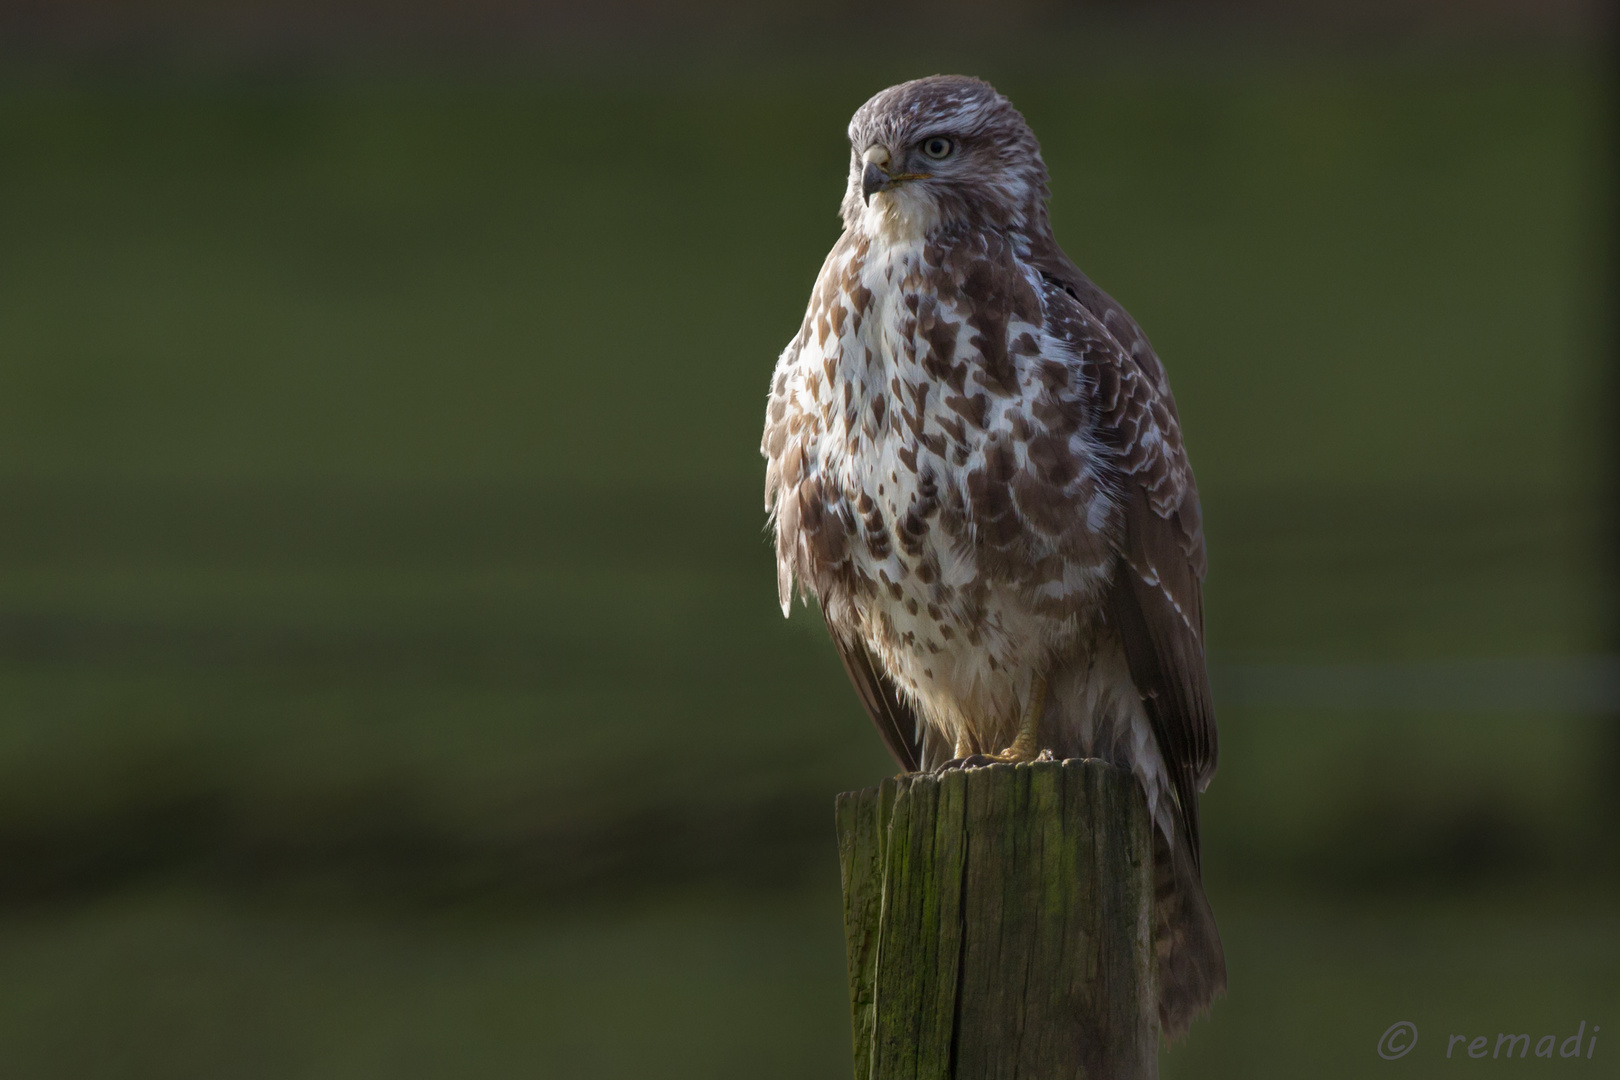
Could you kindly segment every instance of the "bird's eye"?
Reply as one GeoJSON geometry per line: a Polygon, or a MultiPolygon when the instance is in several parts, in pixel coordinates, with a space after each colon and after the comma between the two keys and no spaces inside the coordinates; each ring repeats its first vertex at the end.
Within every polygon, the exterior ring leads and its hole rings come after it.
{"type": "Polygon", "coordinates": [[[935,136],[929,138],[922,143],[922,152],[929,158],[935,160],[942,160],[950,156],[954,149],[954,144],[951,139],[941,136],[935,136]]]}

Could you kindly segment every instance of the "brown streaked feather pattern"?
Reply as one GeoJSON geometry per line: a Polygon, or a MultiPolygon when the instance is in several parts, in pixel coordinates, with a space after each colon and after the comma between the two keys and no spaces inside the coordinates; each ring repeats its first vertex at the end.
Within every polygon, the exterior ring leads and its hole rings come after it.
{"type": "Polygon", "coordinates": [[[1048,685],[1038,741],[1059,756],[1101,756],[1134,770],[1161,838],[1155,857],[1162,1024],[1174,1036],[1225,986],[1224,957],[1200,878],[1198,795],[1216,768],[1216,735],[1204,662],[1201,588],[1205,559],[1198,498],[1165,370],[1135,321],[1073,265],[1050,234],[1045,170],[1034,135],[1007,101],[979,80],[939,76],[894,87],[874,97],[852,119],[850,182],[842,208],[845,230],[823,265],[802,325],[776,364],[765,423],[766,501],[776,528],[779,601],[787,612],[794,585],[816,597],[852,684],[890,752],[904,770],[936,764],[952,752],[993,752],[1008,745],[1035,686],[1048,685]],[[873,195],[864,188],[863,170],[871,148],[906,179],[873,195]],[[933,134],[952,140],[950,160],[924,160],[918,147],[933,134]]]}

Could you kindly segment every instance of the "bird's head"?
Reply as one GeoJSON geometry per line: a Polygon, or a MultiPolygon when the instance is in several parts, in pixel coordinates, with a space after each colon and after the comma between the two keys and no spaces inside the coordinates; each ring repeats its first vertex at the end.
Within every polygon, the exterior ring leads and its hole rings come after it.
{"type": "Polygon", "coordinates": [[[941,228],[964,223],[998,229],[1044,230],[1046,226],[1047,173],[1035,137],[1019,112],[987,82],[965,76],[933,76],[893,86],[877,94],[856,111],[848,128],[852,151],[849,184],[841,209],[847,227],[890,239],[926,236],[941,228]]]}

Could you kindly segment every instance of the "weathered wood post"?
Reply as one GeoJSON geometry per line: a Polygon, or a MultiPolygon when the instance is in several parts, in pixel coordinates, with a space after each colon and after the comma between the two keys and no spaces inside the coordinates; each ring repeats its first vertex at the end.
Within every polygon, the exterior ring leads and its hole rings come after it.
{"type": "Polygon", "coordinates": [[[1158,1019],[1152,952],[1153,914],[1152,835],[1144,799],[1130,773],[1098,760],[1003,765],[886,780],[880,787],[838,796],[837,811],[857,1080],[1138,1080],[1157,1076],[1158,1019]]]}

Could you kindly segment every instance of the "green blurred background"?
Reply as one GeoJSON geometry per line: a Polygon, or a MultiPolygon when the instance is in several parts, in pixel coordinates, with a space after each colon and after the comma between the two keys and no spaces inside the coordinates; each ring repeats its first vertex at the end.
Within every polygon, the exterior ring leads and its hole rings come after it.
{"type": "Polygon", "coordinates": [[[0,69],[0,1076],[36,1077],[840,1077],[850,1052],[831,798],[892,771],[811,611],[777,612],[757,449],[767,377],[837,231],[848,113],[884,84],[946,68],[989,77],[1023,109],[1046,147],[1059,240],[1143,322],[1170,368],[1204,497],[1211,557],[1206,606],[1224,754],[1206,801],[1206,875],[1231,958],[1231,994],[1161,1061],[1165,1077],[1420,1076],[1527,1068],[1443,1059],[1446,1035],[1607,1027],[1584,1073],[1611,1075],[1620,1045],[1620,665],[1614,663],[1610,65],[1576,32],[1277,35],[1264,21],[1219,31],[1170,17],[1061,27],[1032,56],[1007,38],[851,48],[764,35],[706,49],[615,48],[601,27],[451,56],[415,45],[379,56],[326,29],[255,52],[227,33],[165,51],[147,38],[34,32],[0,69]],[[1374,1043],[1396,1019],[1418,1024],[1419,1047],[1399,1063],[1378,1060],[1374,1043]]]}

